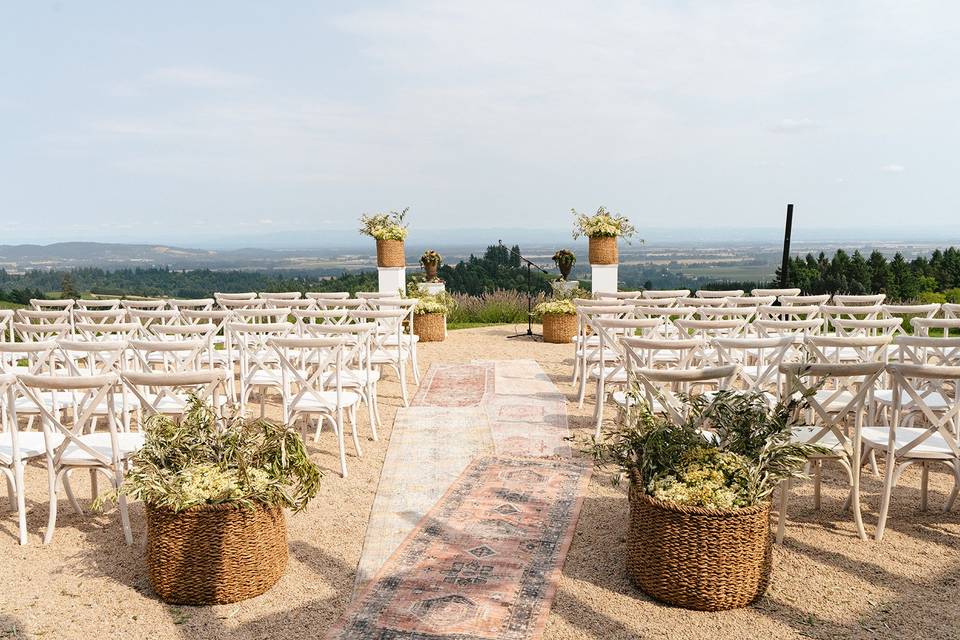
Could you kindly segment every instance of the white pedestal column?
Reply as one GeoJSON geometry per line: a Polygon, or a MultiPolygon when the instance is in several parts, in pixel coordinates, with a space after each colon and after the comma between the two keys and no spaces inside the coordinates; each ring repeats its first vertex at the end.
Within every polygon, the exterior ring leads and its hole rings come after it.
{"type": "Polygon", "coordinates": [[[406,292],[406,271],[405,267],[378,267],[378,272],[379,292],[400,295],[400,292],[406,292]]]}
{"type": "Polygon", "coordinates": [[[591,264],[592,274],[592,294],[618,292],[618,264],[609,264],[599,265],[591,264]]]}

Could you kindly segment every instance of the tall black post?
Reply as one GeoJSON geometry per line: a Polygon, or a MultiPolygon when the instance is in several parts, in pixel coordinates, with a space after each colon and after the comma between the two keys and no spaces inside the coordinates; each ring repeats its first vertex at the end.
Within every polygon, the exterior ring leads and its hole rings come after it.
{"type": "Polygon", "coordinates": [[[789,258],[792,226],[793,210],[794,206],[792,203],[787,205],[786,221],[780,280],[780,287],[785,288],[789,286],[789,258]]]}

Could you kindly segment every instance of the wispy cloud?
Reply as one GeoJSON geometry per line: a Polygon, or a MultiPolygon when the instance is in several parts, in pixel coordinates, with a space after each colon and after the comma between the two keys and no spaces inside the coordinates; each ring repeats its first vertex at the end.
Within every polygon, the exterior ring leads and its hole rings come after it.
{"type": "Polygon", "coordinates": [[[886,173],[901,173],[905,171],[906,167],[900,164],[893,163],[882,166],[880,170],[886,173]]]}
{"type": "Polygon", "coordinates": [[[163,67],[146,74],[145,79],[148,83],[165,84],[194,88],[215,89],[229,89],[246,87],[254,84],[258,81],[255,77],[206,67],[163,67]]]}
{"type": "Polygon", "coordinates": [[[808,118],[785,118],[769,127],[770,131],[775,133],[792,134],[801,133],[822,128],[822,124],[818,121],[808,118]]]}

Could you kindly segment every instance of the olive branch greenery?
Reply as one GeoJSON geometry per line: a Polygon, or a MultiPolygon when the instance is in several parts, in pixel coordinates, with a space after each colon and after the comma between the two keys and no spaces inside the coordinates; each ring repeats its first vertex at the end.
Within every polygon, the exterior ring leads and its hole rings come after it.
{"type": "Polygon", "coordinates": [[[322,473],[311,460],[301,435],[295,429],[264,419],[247,420],[240,416],[222,417],[213,408],[192,394],[186,412],[177,420],[160,414],[147,419],[144,428],[146,435],[143,447],[130,457],[132,465],[118,491],[100,495],[94,506],[99,509],[107,501],[116,499],[118,493],[144,502],[153,507],[179,511],[202,504],[233,504],[242,508],[252,508],[258,505],[283,506],[297,512],[303,510],[319,490],[322,473]]]}

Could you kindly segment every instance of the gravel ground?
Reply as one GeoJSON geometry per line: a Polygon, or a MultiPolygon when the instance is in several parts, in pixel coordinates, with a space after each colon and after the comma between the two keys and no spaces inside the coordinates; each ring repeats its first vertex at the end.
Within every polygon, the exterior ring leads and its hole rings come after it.
{"type": "MultiPolygon", "coordinates": [[[[919,473],[909,470],[896,491],[883,543],[857,540],[851,518],[842,510],[845,482],[839,470],[825,471],[823,508],[813,511],[809,483],[802,483],[793,491],[786,544],[775,547],[773,582],[767,594],[755,607],[722,613],[691,612],[658,604],[631,586],[625,576],[623,560],[628,507],[623,489],[612,487],[607,473],[595,473],[545,632],[544,638],[960,638],[960,609],[954,608],[960,573],[960,515],[940,512],[952,483],[946,472],[931,471],[930,512],[919,512],[919,473]]],[[[43,547],[40,538],[46,519],[45,468],[33,465],[27,470],[29,546],[16,543],[16,519],[10,510],[0,517],[0,638],[80,638],[107,635],[118,638],[319,638],[347,606],[368,517],[400,395],[392,376],[380,387],[385,425],[379,442],[371,442],[365,418],[361,417],[364,457],[349,457],[350,478],[338,477],[335,442],[328,430],[312,448],[316,460],[327,472],[321,492],[305,512],[288,518],[291,562],[283,579],[267,594],[233,605],[194,608],[169,606],[153,596],[144,570],[145,523],[141,504],[131,506],[135,544],[125,546],[115,509],[100,515],[75,515],[63,496],[54,543],[43,547]]],[[[432,362],[461,362],[477,359],[535,358],[569,398],[575,398],[569,382],[572,347],[506,339],[513,327],[490,327],[451,332],[446,342],[420,346],[422,371],[432,362]]],[[[879,505],[880,481],[864,474],[864,514],[871,533],[879,505]]],[[[584,411],[569,403],[571,429],[581,439],[592,433],[589,398],[584,411]]],[[[75,475],[78,496],[90,496],[85,475],[75,475]]]]}

